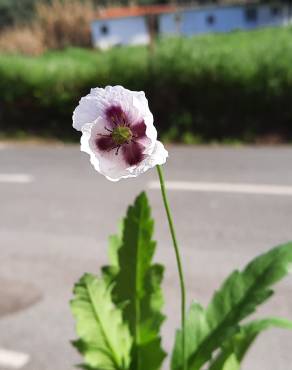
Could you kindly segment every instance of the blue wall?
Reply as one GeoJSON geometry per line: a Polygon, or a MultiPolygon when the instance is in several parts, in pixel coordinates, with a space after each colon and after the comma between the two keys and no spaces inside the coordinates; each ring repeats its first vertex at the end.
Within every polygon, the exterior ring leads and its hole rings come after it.
{"type": "Polygon", "coordinates": [[[172,14],[164,14],[160,16],[160,30],[162,34],[176,34],[177,32],[184,35],[189,35],[213,32],[226,32],[238,29],[250,29],[262,26],[269,26],[285,24],[288,19],[288,11],[287,7],[279,5],[260,5],[258,6],[234,6],[201,8],[181,11],[176,15],[172,14]],[[179,23],[177,19],[178,14],[180,18],[179,23]]]}

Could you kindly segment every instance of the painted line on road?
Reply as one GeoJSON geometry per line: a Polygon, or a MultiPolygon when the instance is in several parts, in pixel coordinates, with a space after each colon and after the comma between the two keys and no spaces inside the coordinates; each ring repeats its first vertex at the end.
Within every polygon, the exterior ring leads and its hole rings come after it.
{"type": "Polygon", "coordinates": [[[1,174],[0,172],[0,183],[17,183],[22,184],[29,183],[33,182],[34,178],[31,175],[27,174],[1,174]]]}
{"type": "MultiPolygon", "coordinates": [[[[220,183],[198,182],[171,181],[170,181],[166,181],[166,186],[168,190],[185,191],[212,192],[236,193],[247,194],[274,195],[288,196],[292,196],[292,186],[284,186],[261,184],[232,183],[220,183]]],[[[160,184],[156,181],[148,183],[148,187],[151,189],[160,189],[160,184]]]]}
{"type": "Polygon", "coordinates": [[[20,369],[26,365],[29,361],[30,360],[30,356],[29,355],[25,353],[15,352],[10,350],[2,349],[0,347],[0,368],[2,367],[12,369],[20,369]]]}

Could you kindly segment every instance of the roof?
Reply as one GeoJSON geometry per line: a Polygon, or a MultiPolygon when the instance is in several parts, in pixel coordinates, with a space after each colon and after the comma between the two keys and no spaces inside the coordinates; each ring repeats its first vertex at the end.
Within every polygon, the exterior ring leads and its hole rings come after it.
{"type": "Polygon", "coordinates": [[[99,19],[120,18],[127,17],[144,16],[153,14],[170,13],[177,11],[177,7],[173,5],[150,5],[148,6],[140,6],[120,7],[116,7],[106,8],[99,10],[99,19]]]}
{"type": "Polygon", "coordinates": [[[190,3],[181,4],[178,6],[171,4],[152,5],[144,6],[110,7],[99,9],[98,16],[99,19],[124,18],[129,17],[144,16],[153,14],[174,13],[182,9],[186,10],[190,10],[202,8],[219,7],[229,6],[244,5],[253,5],[257,4],[261,2],[261,0],[216,0],[215,4],[213,0],[206,0],[203,5],[201,0],[194,0],[190,3]]]}

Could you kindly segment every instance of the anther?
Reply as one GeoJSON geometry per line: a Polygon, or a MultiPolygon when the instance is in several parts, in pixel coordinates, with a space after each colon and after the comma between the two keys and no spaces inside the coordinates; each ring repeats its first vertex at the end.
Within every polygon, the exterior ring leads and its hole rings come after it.
{"type": "Polygon", "coordinates": [[[119,145],[116,150],[115,155],[118,155],[119,151],[121,146],[119,145]]]}

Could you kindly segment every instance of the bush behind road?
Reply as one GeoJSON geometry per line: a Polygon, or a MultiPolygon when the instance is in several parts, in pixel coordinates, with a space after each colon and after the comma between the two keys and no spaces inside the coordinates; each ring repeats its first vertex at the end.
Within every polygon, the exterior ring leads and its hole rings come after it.
{"type": "Polygon", "coordinates": [[[194,135],[206,141],[228,139],[236,139],[251,141],[257,136],[276,134],[290,141],[292,136],[292,28],[271,29],[250,32],[237,32],[225,35],[212,35],[182,39],[165,39],[158,42],[155,53],[151,56],[145,47],[122,47],[102,53],[83,49],[69,49],[64,52],[51,52],[37,58],[18,56],[0,56],[0,126],[2,132],[20,130],[66,138],[72,138],[71,119],[72,112],[82,94],[86,94],[90,87],[119,84],[131,89],[145,90],[160,133],[172,140],[187,141],[194,135]]]}

